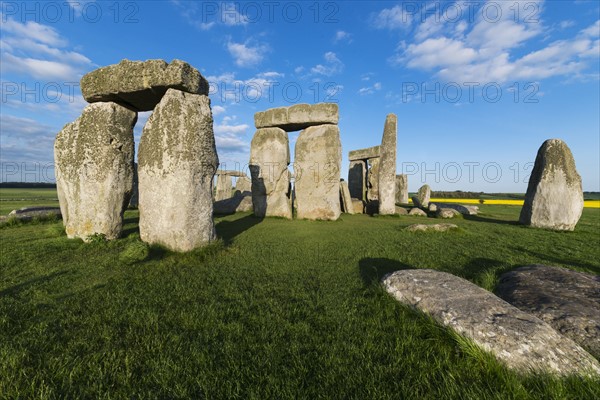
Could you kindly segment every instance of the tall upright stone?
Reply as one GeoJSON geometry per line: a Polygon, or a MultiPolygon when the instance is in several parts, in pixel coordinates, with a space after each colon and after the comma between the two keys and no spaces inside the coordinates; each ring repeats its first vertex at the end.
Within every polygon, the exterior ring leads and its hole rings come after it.
{"type": "Polygon", "coordinates": [[[397,174],[396,177],[396,203],[403,204],[407,204],[409,200],[408,195],[408,175],[404,174],[397,174]]]}
{"type": "Polygon", "coordinates": [[[289,141],[287,133],[279,128],[262,128],[257,130],[251,142],[250,161],[249,165],[252,181],[252,198],[254,214],[259,217],[274,216],[292,219],[290,179],[288,168],[290,162],[289,141]]]}
{"type": "Polygon", "coordinates": [[[348,185],[351,197],[362,200],[366,200],[367,186],[367,166],[365,160],[355,160],[350,162],[349,170],[348,175],[348,185]]]}
{"type": "Polygon", "coordinates": [[[379,178],[379,213],[383,215],[391,215],[395,214],[396,170],[396,162],[397,126],[397,118],[395,114],[388,114],[386,118],[380,152],[381,152],[379,178]]]}
{"type": "Polygon", "coordinates": [[[430,186],[426,184],[419,188],[417,195],[412,198],[413,202],[413,204],[417,207],[423,208],[427,208],[429,205],[431,195],[431,191],[430,186]]]}
{"type": "Polygon", "coordinates": [[[574,158],[566,143],[558,139],[549,139],[543,143],[538,151],[533,170],[529,182],[524,204],[520,216],[520,223],[540,228],[573,231],[582,213],[584,201],[581,178],[576,169],[574,158]]]}
{"type": "Polygon", "coordinates": [[[368,159],[367,188],[367,200],[370,202],[374,202],[379,200],[379,179],[380,161],[380,157],[376,158],[368,159]]]}
{"type": "Polygon", "coordinates": [[[347,182],[341,180],[340,185],[340,192],[341,204],[343,207],[343,211],[346,213],[350,214],[354,214],[354,205],[352,201],[352,198],[349,191],[348,184],[347,182]]]}
{"type": "Polygon", "coordinates": [[[80,117],[68,124],[58,133],[54,145],[54,152],[57,189],[63,221],[69,238],[81,238],[86,242],[95,234],[104,235],[106,239],[114,239],[120,236],[122,230],[123,214],[129,202],[133,189],[134,147],[133,127],[137,119],[137,113],[112,102],[100,102],[86,106],[80,117]]]}
{"type": "Polygon", "coordinates": [[[340,207],[339,182],[341,165],[341,145],[339,129],[337,125],[321,125],[307,128],[300,133],[295,146],[295,189],[297,201],[297,217],[302,219],[321,220],[337,220],[341,212],[340,207]]]}
{"type": "Polygon", "coordinates": [[[209,98],[204,95],[186,93],[175,89],[168,89],[144,127],[139,147],[138,160],[140,227],[140,234],[143,241],[163,245],[174,251],[188,251],[205,245],[215,238],[212,190],[213,178],[219,162],[216,150],[213,129],[213,122],[209,98]]]}
{"type": "Polygon", "coordinates": [[[232,181],[232,176],[225,174],[218,174],[217,177],[216,187],[215,200],[216,201],[224,200],[232,197],[232,188],[233,190],[232,181]]]}

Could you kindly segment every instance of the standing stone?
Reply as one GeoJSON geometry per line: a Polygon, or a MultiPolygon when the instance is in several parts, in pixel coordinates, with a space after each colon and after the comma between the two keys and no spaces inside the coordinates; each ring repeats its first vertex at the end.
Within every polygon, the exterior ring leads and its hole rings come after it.
{"type": "Polygon", "coordinates": [[[522,311],[487,291],[466,280],[448,273],[427,269],[397,271],[384,277],[383,284],[387,292],[397,300],[420,311],[428,313],[439,323],[452,329],[492,354],[508,366],[522,372],[538,371],[563,375],[578,374],[598,377],[600,373],[600,363],[577,344],[555,331],[551,326],[532,315],[522,311]]]}
{"type": "Polygon", "coordinates": [[[348,186],[348,182],[342,181],[340,183],[340,193],[344,212],[350,214],[354,214],[354,207],[348,186]]]}
{"type": "Polygon", "coordinates": [[[124,212],[129,203],[133,188],[134,146],[133,127],[137,119],[137,113],[112,102],[89,104],[74,122],[68,124],[58,133],[54,145],[54,154],[58,197],[66,231],[69,238],[81,238],[87,242],[93,234],[104,235],[106,239],[115,239],[121,235],[124,212]]]}
{"type": "Polygon", "coordinates": [[[369,170],[368,169],[367,190],[367,200],[370,202],[379,200],[379,178],[380,158],[374,158],[368,160],[369,170]]]}
{"type": "Polygon", "coordinates": [[[424,208],[428,208],[431,194],[431,190],[429,186],[430,185],[423,185],[418,191],[417,196],[413,196],[413,202],[416,207],[424,208]]]}
{"type": "Polygon", "coordinates": [[[232,194],[232,176],[225,174],[218,174],[217,177],[216,190],[215,197],[215,201],[218,201],[228,199],[232,197],[231,192],[232,194]]]}
{"type": "Polygon", "coordinates": [[[251,180],[247,177],[239,177],[236,182],[235,189],[235,196],[243,195],[247,194],[251,194],[251,180]]]}
{"type": "Polygon", "coordinates": [[[384,215],[391,215],[395,214],[396,184],[396,155],[397,133],[397,118],[395,114],[388,114],[386,118],[381,145],[381,150],[379,177],[379,214],[384,215]]]}
{"type": "Polygon", "coordinates": [[[404,174],[396,175],[396,203],[403,204],[408,204],[409,200],[408,191],[408,175],[404,174]]]}
{"type": "Polygon", "coordinates": [[[215,238],[212,190],[213,178],[219,162],[216,150],[210,101],[207,96],[187,93],[174,89],[169,89],[154,110],[143,129],[138,156],[139,167],[140,223],[140,234],[143,241],[152,244],[157,243],[176,251],[188,251],[205,245],[215,238]]]}
{"type": "Polygon", "coordinates": [[[341,212],[340,207],[339,184],[341,164],[341,145],[339,128],[335,125],[322,125],[307,128],[300,133],[295,146],[295,165],[301,174],[296,173],[295,185],[297,200],[297,217],[301,219],[324,220],[337,220],[341,212]]]}
{"type": "Polygon", "coordinates": [[[138,164],[134,162],[133,186],[132,193],[132,195],[129,203],[129,207],[133,208],[137,208],[139,203],[139,192],[138,171],[138,164]]]}
{"type": "Polygon", "coordinates": [[[367,166],[365,160],[357,160],[355,161],[351,161],[350,163],[348,175],[348,185],[351,197],[362,200],[366,200],[367,184],[367,166]]]}
{"type": "Polygon", "coordinates": [[[520,224],[547,229],[573,231],[582,213],[584,201],[581,178],[576,169],[574,158],[566,143],[558,139],[551,139],[544,142],[538,151],[533,170],[529,182],[524,204],[520,216],[520,224]]]}
{"type": "Polygon", "coordinates": [[[363,214],[364,212],[364,203],[362,200],[358,199],[352,198],[353,210],[355,214],[363,214]]]}
{"type": "Polygon", "coordinates": [[[288,166],[290,162],[289,141],[287,133],[279,128],[263,128],[257,130],[251,142],[250,162],[252,198],[254,213],[257,217],[275,216],[292,219],[292,212],[290,194],[290,177],[288,166]]]}

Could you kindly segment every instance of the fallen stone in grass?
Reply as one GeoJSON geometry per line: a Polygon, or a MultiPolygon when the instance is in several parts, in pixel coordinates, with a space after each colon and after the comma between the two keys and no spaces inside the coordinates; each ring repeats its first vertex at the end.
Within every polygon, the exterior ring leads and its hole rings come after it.
{"type": "Polygon", "coordinates": [[[600,357],[600,277],[590,274],[581,273],[563,268],[536,264],[521,267],[500,276],[498,285],[495,292],[500,297],[523,311],[529,312],[550,325],[556,330],[587,349],[596,357],[600,357]]]}
{"type": "Polygon", "coordinates": [[[8,215],[9,218],[13,218],[26,221],[30,220],[36,217],[40,218],[53,217],[61,218],[61,211],[59,207],[49,207],[42,206],[38,207],[26,207],[16,210],[12,210],[8,215]]]}
{"type": "Polygon", "coordinates": [[[398,215],[408,215],[408,211],[403,207],[397,206],[395,208],[395,213],[398,215]]]}
{"type": "Polygon", "coordinates": [[[448,219],[454,218],[456,216],[461,214],[457,211],[449,208],[438,208],[436,212],[436,216],[437,218],[448,219]]]}
{"type": "Polygon", "coordinates": [[[409,226],[405,229],[412,232],[422,231],[423,232],[425,231],[444,232],[455,229],[458,229],[458,225],[445,223],[443,224],[428,224],[430,225],[422,224],[414,224],[409,226]]]}
{"type": "Polygon", "coordinates": [[[416,207],[414,208],[412,208],[408,213],[408,215],[415,216],[420,216],[427,217],[427,213],[422,210],[416,207]]]}
{"type": "Polygon", "coordinates": [[[559,334],[551,326],[534,316],[518,309],[487,291],[466,280],[448,273],[427,269],[421,270],[402,270],[386,275],[383,279],[383,287],[397,300],[416,309],[429,314],[439,323],[452,329],[492,354],[510,368],[523,372],[546,372],[561,375],[575,374],[593,376],[600,376],[600,363],[572,340],[559,334]]]}
{"type": "Polygon", "coordinates": [[[430,212],[431,210],[431,205],[435,205],[438,209],[441,208],[452,209],[457,211],[463,215],[477,215],[479,211],[479,207],[474,205],[465,205],[450,203],[430,203],[430,212]]]}

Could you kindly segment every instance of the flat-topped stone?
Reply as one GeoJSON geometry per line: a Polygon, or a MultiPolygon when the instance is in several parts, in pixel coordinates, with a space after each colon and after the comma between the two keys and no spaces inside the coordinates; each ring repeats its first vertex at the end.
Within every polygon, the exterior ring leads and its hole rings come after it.
{"type": "Polygon", "coordinates": [[[427,269],[421,270],[402,270],[386,275],[383,279],[383,285],[387,292],[400,302],[432,316],[438,323],[451,328],[459,334],[471,340],[477,345],[490,352],[509,367],[524,372],[537,371],[555,373],[561,375],[577,374],[596,376],[600,375],[600,363],[572,340],[559,334],[551,326],[532,315],[520,310],[482,288],[466,280],[448,273],[427,269]]]}
{"type": "Polygon", "coordinates": [[[127,107],[135,111],[151,111],[158,104],[166,92],[170,88],[194,94],[208,95],[208,82],[198,71],[187,63],[180,60],[174,60],[169,64],[163,60],[157,59],[142,61],[130,61],[125,59],[118,63],[97,69],[83,76],[81,80],[81,89],[84,99],[90,103],[111,101],[127,107]]]}
{"type": "Polygon", "coordinates": [[[438,232],[446,232],[452,230],[458,229],[458,226],[454,224],[449,224],[414,224],[409,226],[405,229],[412,232],[425,232],[429,231],[438,232]]]}
{"type": "Polygon", "coordinates": [[[350,161],[363,160],[380,157],[381,153],[381,146],[377,145],[369,148],[354,150],[349,152],[348,157],[350,161]]]}
{"type": "Polygon", "coordinates": [[[217,170],[215,174],[215,175],[219,176],[221,175],[235,177],[247,177],[247,175],[243,172],[235,170],[217,170]]]}
{"type": "Polygon", "coordinates": [[[275,108],[260,112],[255,113],[255,125],[257,129],[272,127],[277,127],[288,132],[302,130],[312,126],[327,124],[337,124],[339,119],[339,109],[337,104],[333,103],[318,103],[316,104],[298,104],[288,107],[275,108]]]}

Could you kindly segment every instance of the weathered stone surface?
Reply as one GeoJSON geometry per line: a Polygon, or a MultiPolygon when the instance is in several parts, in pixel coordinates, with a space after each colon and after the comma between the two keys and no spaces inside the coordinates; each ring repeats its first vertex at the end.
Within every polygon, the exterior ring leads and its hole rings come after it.
{"type": "Polygon", "coordinates": [[[408,215],[408,211],[403,207],[396,206],[396,214],[401,215],[408,215]]]}
{"type": "Polygon", "coordinates": [[[206,245],[215,238],[212,190],[213,178],[219,162],[216,150],[210,101],[207,96],[187,93],[170,88],[155,109],[143,129],[138,155],[140,230],[141,240],[151,244],[161,244],[175,251],[187,251],[206,245]]]}
{"type": "Polygon", "coordinates": [[[301,219],[322,220],[337,220],[341,212],[340,207],[339,184],[341,165],[341,145],[339,128],[335,125],[321,125],[307,128],[300,133],[295,146],[295,169],[296,173],[295,186],[297,201],[297,217],[301,219]]]}
{"type": "Polygon", "coordinates": [[[216,180],[215,201],[219,201],[231,198],[232,196],[232,191],[233,187],[232,182],[232,176],[225,174],[218,174],[216,180]]]}
{"type": "Polygon", "coordinates": [[[252,180],[252,197],[254,213],[257,217],[275,216],[292,219],[292,212],[290,193],[290,177],[288,166],[290,162],[289,141],[287,133],[280,128],[264,128],[257,130],[251,142],[250,165],[252,180]]]}
{"type": "Polygon", "coordinates": [[[64,224],[69,238],[81,238],[86,242],[94,233],[103,235],[108,239],[115,239],[121,234],[124,211],[128,204],[132,193],[134,158],[134,148],[133,127],[137,119],[137,113],[111,102],[87,105],[77,120],[67,125],[58,133],[54,145],[55,170],[57,185],[57,191],[64,224]]]}
{"type": "Polygon", "coordinates": [[[344,181],[340,181],[340,194],[341,202],[343,209],[344,212],[350,214],[354,214],[354,207],[352,201],[352,200],[348,187],[348,183],[344,181]]]}
{"type": "Polygon", "coordinates": [[[353,198],[362,200],[366,200],[367,184],[367,163],[363,160],[356,161],[351,161],[350,163],[348,175],[348,183],[350,194],[353,198]]]}
{"type": "Polygon", "coordinates": [[[84,99],[90,103],[112,101],[137,111],[150,111],[156,106],[169,88],[175,89],[194,94],[208,95],[208,82],[198,71],[187,63],[180,60],[174,60],[168,65],[164,60],[137,61],[122,60],[120,63],[100,68],[83,76],[81,80],[81,89],[84,99]]]}
{"type": "Polygon", "coordinates": [[[429,204],[431,194],[431,190],[429,186],[429,185],[426,184],[421,187],[418,192],[417,195],[412,197],[413,203],[416,207],[425,208],[427,208],[429,204]]]}
{"type": "Polygon", "coordinates": [[[247,212],[253,210],[252,197],[250,193],[245,195],[241,195],[219,201],[214,202],[213,209],[215,214],[232,214],[238,212],[247,212]]]}
{"type": "Polygon", "coordinates": [[[416,207],[413,207],[408,213],[408,215],[415,216],[422,216],[427,217],[427,213],[422,210],[416,207]]]}
{"type": "Polygon", "coordinates": [[[379,200],[379,178],[380,162],[380,158],[368,159],[368,162],[367,187],[367,200],[370,202],[379,200]]]}
{"type": "Polygon", "coordinates": [[[439,208],[436,213],[436,217],[438,218],[447,219],[454,218],[457,214],[461,215],[457,211],[449,208],[439,208]]]}
{"type": "Polygon", "coordinates": [[[451,230],[458,229],[458,226],[454,224],[428,224],[430,225],[422,224],[414,224],[409,226],[405,229],[412,232],[423,232],[427,231],[440,232],[446,232],[451,230]]]}
{"type": "Polygon", "coordinates": [[[248,177],[244,176],[237,179],[235,187],[235,191],[234,195],[236,196],[248,194],[251,195],[251,181],[248,177]]]}
{"type": "Polygon", "coordinates": [[[275,127],[288,131],[295,131],[305,129],[312,126],[316,126],[326,124],[337,124],[339,119],[339,112],[338,105],[334,103],[319,103],[315,104],[297,104],[290,107],[275,108],[260,112],[255,113],[255,125],[257,129],[275,127]]]}
{"type": "Polygon", "coordinates": [[[430,203],[428,207],[429,212],[437,212],[438,208],[438,206],[436,204],[432,203],[430,203]]]}
{"type": "Polygon", "coordinates": [[[401,204],[408,204],[409,200],[408,183],[408,175],[404,174],[397,174],[396,177],[396,203],[401,204]]]}
{"type": "Polygon", "coordinates": [[[403,270],[386,275],[383,280],[384,288],[397,300],[430,315],[438,322],[453,329],[459,334],[468,338],[484,349],[492,353],[509,367],[523,372],[536,371],[550,372],[565,375],[569,374],[600,375],[600,363],[571,340],[560,335],[546,323],[535,317],[522,311],[490,293],[466,280],[444,272],[425,269],[423,270],[403,270]]]}
{"type": "Polygon", "coordinates": [[[549,324],[556,330],[588,350],[596,357],[600,357],[600,276],[573,271],[564,268],[541,265],[528,265],[506,273],[500,276],[499,283],[495,291],[498,296],[523,311],[530,313],[549,324]]]}
{"type": "Polygon", "coordinates": [[[551,139],[544,142],[538,151],[533,170],[529,182],[524,204],[520,216],[520,223],[534,227],[556,230],[563,230],[572,231],[581,217],[584,201],[581,178],[576,169],[574,158],[566,143],[558,139],[551,139]]]}
{"type": "Polygon", "coordinates": [[[443,208],[452,209],[458,212],[463,215],[477,215],[479,211],[479,207],[474,205],[464,205],[451,203],[430,203],[430,207],[434,204],[439,208],[443,208]]]}
{"type": "Polygon", "coordinates": [[[43,218],[55,216],[55,217],[60,218],[62,217],[61,211],[59,207],[49,207],[42,206],[38,207],[25,207],[17,210],[13,210],[6,216],[0,216],[0,223],[9,219],[15,219],[23,221],[30,221],[36,218],[43,218]]]}
{"type": "Polygon", "coordinates": [[[355,214],[363,214],[364,212],[364,201],[360,200],[361,199],[352,198],[353,209],[355,214]]]}
{"type": "Polygon", "coordinates": [[[379,214],[384,215],[393,215],[395,212],[396,188],[396,162],[397,126],[397,118],[395,114],[388,114],[386,118],[381,145],[381,151],[379,175],[379,214]]]}
{"type": "Polygon", "coordinates": [[[379,158],[381,155],[381,146],[377,145],[369,148],[361,149],[350,151],[348,156],[350,161],[354,161],[365,160],[373,158],[379,158]]]}

